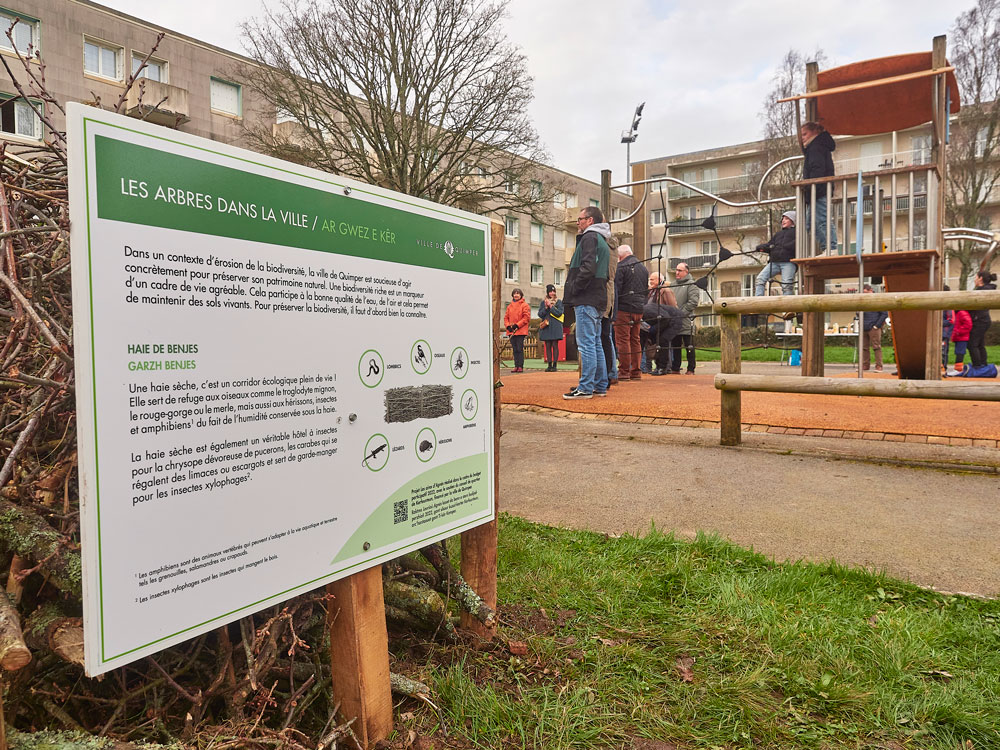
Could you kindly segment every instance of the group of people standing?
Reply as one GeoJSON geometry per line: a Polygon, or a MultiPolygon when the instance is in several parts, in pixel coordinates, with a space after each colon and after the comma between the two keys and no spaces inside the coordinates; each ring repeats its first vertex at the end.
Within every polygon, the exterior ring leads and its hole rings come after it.
{"type": "MultiPolygon", "coordinates": [[[[989,310],[945,310],[942,314],[942,368],[946,376],[960,376],[964,374],[964,357],[967,350],[970,354],[973,377],[977,369],[988,364],[985,342],[986,333],[992,322],[989,310]],[[954,342],[955,362],[953,369],[948,369],[949,345],[954,342]]],[[[997,274],[981,269],[974,278],[974,290],[996,290],[997,274]]],[[[949,292],[949,287],[945,286],[944,290],[949,292]]]]}
{"type": "MultiPolygon", "coordinates": [[[[628,245],[616,247],[608,224],[599,208],[590,206],[582,210],[577,221],[578,231],[575,250],[567,274],[564,299],[558,300],[556,287],[550,284],[538,310],[539,338],[545,345],[546,371],[555,371],[558,354],[558,343],[563,337],[566,310],[572,309],[575,316],[575,332],[580,361],[580,378],[577,385],[563,396],[567,399],[584,399],[607,395],[609,388],[621,382],[642,379],[644,352],[657,364],[653,375],[680,373],[682,363],[682,349],[686,353],[687,373],[693,374],[696,366],[692,314],[701,299],[686,263],[679,263],[675,270],[675,283],[670,284],[658,273],[650,274],[628,245]]],[[[514,289],[505,316],[504,324],[512,343],[515,373],[523,371],[523,347],[531,312],[521,289],[514,289]]]]}

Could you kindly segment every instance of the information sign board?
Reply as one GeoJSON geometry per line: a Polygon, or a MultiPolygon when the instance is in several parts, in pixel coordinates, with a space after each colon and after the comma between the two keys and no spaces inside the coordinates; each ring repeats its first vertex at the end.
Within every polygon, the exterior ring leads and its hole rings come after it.
{"type": "Polygon", "coordinates": [[[485,218],[77,104],[68,105],[72,260],[87,673],[98,674],[392,557],[491,520],[494,516],[490,227],[485,218]]]}

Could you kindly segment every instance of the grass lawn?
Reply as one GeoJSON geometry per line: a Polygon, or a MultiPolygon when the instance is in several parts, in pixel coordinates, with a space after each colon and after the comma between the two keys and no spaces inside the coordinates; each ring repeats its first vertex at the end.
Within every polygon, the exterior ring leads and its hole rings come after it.
{"type": "Polygon", "coordinates": [[[431,685],[449,735],[443,736],[439,717],[428,708],[405,709],[397,726],[404,738],[411,728],[435,748],[614,748],[652,750],[699,748],[856,748],[961,750],[1000,747],[1000,603],[929,592],[883,576],[826,564],[780,564],[711,536],[684,542],[654,530],[640,538],[561,530],[502,516],[499,566],[501,641],[487,648],[396,641],[397,659],[431,685]]]}

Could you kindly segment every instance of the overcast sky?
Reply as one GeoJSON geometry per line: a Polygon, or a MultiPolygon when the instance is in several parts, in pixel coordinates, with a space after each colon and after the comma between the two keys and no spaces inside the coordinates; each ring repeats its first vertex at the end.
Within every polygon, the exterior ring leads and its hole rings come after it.
{"type": "MultiPolygon", "coordinates": [[[[601,169],[611,168],[615,184],[624,179],[627,148],[619,142],[638,103],[647,102],[630,157],[634,161],[754,140],[761,136],[759,113],[774,70],[790,46],[808,54],[821,47],[829,59],[829,66],[906,52],[929,51],[933,36],[949,32],[957,16],[972,6],[972,0],[868,0],[862,3],[806,2],[799,0],[672,0],[623,0],[599,2],[592,0],[510,0],[508,30],[511,41],[525,52],[536,89],[531,115],[556,168],[599,182],[601,169]]],[[[173,30],[242,53],[238,22],[261,11],[262,0],[174,0],[168,3],[150,3],[145,0],[104,0],[103,4],[173,30]]]]}

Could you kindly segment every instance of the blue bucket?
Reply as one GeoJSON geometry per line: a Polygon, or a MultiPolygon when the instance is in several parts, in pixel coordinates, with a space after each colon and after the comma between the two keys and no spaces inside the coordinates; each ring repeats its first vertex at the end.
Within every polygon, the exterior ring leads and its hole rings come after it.
{"type": "Polygon", "coordinates": [[[801,350],[797,349],[792,349],[789,355],[789,366],[801,366],[801,350]]]}

